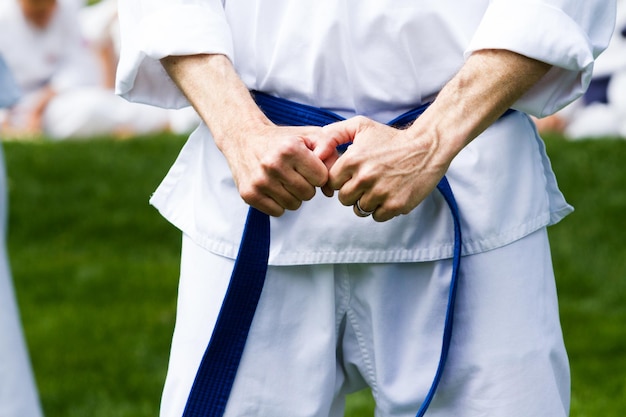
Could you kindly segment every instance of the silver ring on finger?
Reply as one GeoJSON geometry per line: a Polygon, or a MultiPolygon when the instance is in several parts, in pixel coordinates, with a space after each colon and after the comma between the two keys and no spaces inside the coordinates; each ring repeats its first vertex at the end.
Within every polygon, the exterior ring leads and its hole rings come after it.
{"type": "Polygon", "coordinates": [[[357,212],[360,217],[367,217],[373,214],[375,210],[369,211],[363,210],[361,206],[360,205],[360,200],[361,199],[357,200],[354,206],[357,212]]]}

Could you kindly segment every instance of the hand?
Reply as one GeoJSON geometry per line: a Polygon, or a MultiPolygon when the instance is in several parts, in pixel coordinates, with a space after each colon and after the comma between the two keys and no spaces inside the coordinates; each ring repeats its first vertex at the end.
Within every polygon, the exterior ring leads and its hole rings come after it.
{"type": "Polygon", "coordinates": [[[42,128],[43,124],[43,117],[42,112],[37,111],[33,111],[26,117],[26,123],[23,130],[24,134],[31,136],[41,135],[43,132],[42,128]]]}
{"type": "Polygon", "coordinates": [[[314,152],[331,153],[334,149],[331,141],[326,139],[320,127],[283,127],[268,125],[261,129],[256,129],[254,134],[241,131],[231,137],[226,146],[221,147],[227,159],[240,194],[247,203],[265,213],[274,216],[281,216],[285,210],[297,210],[303,202],[310,200],[315,195],[316,189],[328,181],[328,169],[314,152]]]}
{"type": "MultiPolygon", "coordinates": [[[[342,204],[355,207],[355,214],[361,215],[355,206],[357,202],[364,211],[373,211],[374,220],[383,222],[402,214],[407,214],[412,210],[435,188],[447,169],[449,162],[437,162],[435,156],[438,141],[429,134],[425,133],[415,136],[416,129],[412,128],[410,133],[406,130],[399,130],[376,122],[361,116],[327,126],[322,129],[333,139],[335,146],[352,141],[353,145],[330,166],[329,179],[322,189],[325,195],[332,196],[335,190],[339,190],[339,199],[342,204]]],[[[321,157],[332,157],[332,153],[325,154],[320,152],[321,157]]]]}
{"type": "Polygon", "coordinates": [[[43,133],[43,118],[47,107],[51,100],[56,96],[56,92],[48,84],[37,91],[38,97],[27,118],[25,129],[29,134],[35,135],[43,133]]]}
{"type": "Polygon", "coordinates": [[[332,141],[325,137],[320,127],[279,127],[270,122],[253,100],[247,87],[243,84],[228,57],[218,54],[164,57],[161,61],[166,71],[182,91],[211,131],[216,144],[228,161],[235,183],[244,201],[268,215],[279,216],[286,210],[297,210],[303,201],[310,200],[315,194],[315,188],[326,183],[328,178],[328,169],[317,154],[325,155],[331,161],[330,154],[336,154],[332,141]]]}

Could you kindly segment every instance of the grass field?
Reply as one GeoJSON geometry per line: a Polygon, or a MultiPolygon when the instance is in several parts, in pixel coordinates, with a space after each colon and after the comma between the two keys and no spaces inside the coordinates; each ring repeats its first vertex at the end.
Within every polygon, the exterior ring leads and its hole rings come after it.
{"type": "MultiPolygon", "coordinates": [[[[58,143],[4,143],[9,176],[10,204],[9,249],[23,321],[45,412],[48,417],[156,417],[174,318],[180,243],[179,233],[164,221],[146,201],[173,161],[184,140],[180,137],[164,136],[121,142],[106,140],[58,143]]],[[[549,137],[547,143],[561,187],[577,211],[550,231],[561,302],[562,322],[572,364],[573,382],[572,417],[623,417],[626,403],[626,223],[623,219],[626,209],[626,141],[567,142],[549,137]]],[[[366,392],[351,396],[347,416],[355,417],[372,416],[372,401],[366,392]]]]}

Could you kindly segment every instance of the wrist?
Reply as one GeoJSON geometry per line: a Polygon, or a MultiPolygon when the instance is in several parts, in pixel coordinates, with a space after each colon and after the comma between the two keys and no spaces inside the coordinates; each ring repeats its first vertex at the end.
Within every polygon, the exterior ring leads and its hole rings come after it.
{"type": "Polygon", "coordinates": [[[218,54],[206,54],[204,55],[178,56],[167,57],[161,60],[164,67],[170,76],[185,95],[210,130],[218,147],[222,150],[234,139],[253,135],[261,130],[273,125],[261,111],[254,101],[248,89],[239,77],[230,61],[226,56],[218,54]]]}

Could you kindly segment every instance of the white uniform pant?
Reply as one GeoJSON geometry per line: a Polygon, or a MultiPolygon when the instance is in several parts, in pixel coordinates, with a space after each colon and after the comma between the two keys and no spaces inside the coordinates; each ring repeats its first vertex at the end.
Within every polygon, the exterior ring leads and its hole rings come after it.
{"type": "Polygon", "coordinates": [[[1,246],[0,251],[0,417],[42,417],[42,412],[28,354],[21,327],[17,306],[15,302],[14,293],[6,260],[5,248],[1,246]]]}
{"type": "Polygon", "coordinates": [[[44,133],[52,139],[85,138],[115,134],[126,135],[148,134],[166,130],[169,125],[169,110],[138,103],[131,103],[120,97],[115,95],[113,91],[98,87],[83,87],[59,94],[50,101],[44,114],[43,127],[44,133]]]}
{"type": "MultiPolygon", "coordinates": [[[[370,385],[375,400],[377,416],[414,417],[430,386],[438,361],[451,272],[451,260],[433,262],[394,264],[349,264],[269,267],[267,278],[226,411],[226,416],[287,417],[343,416],[344,395],[370,385]]],[[[462,262],[453,335],[449,358],[439,389],[427,413],[429,417],[459,416],[468,417],[563,417],[569,415],[569,367],[558,316],[557,299],[546,230],[542,229],[510,245],[485,253],[463,257],[462,262]]],[[[162,400],[161,417],[180,417],[201,358],[211,334],[234,262],[206,251],[184,236],[177,318],[168,373],[162,400]]]]}
{"type": "Polygon", "coordinates": [[[4,240],[5,236],[6,194],[6,185],[3,153],[0,146],[0,223],[0,294],[0,417],[41,417],[42,415],[39,399],[21,326],[18,309],[15,298],[4,240]]]}

